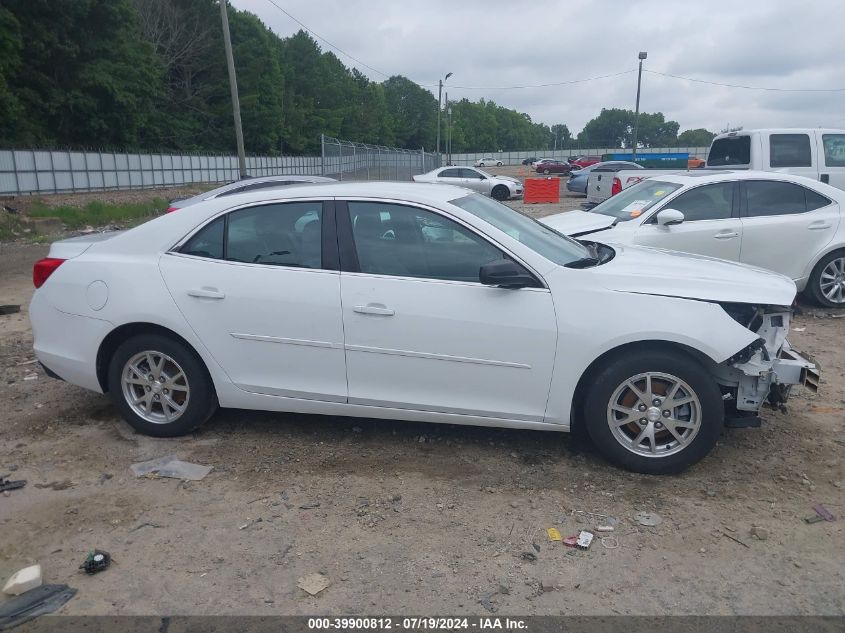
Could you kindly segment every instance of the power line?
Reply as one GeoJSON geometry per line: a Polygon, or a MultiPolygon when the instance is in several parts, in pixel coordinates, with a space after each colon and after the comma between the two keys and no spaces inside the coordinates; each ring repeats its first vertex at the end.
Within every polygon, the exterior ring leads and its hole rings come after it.
{"type": "Polygon", "coordinates": [[[828,88],[798,89],[752,86],[724,83],[711,81],[687,77],[645,69],[642,71],[652,74],[692,82],[718,86],[751,90],[778,92],[844,92],[845,88],[828,88]]]}
{"type": "Polygon", "coordinates": [[[637,69],[629,69],[621,72],[598,76],[580,79],[549,83],[528,85],[502,86],[468,86],[450,85],[450,89],[479,90],[501,90],[522,89],[550,87],[575,84],[610,78],[632,73],[637,69]]]}

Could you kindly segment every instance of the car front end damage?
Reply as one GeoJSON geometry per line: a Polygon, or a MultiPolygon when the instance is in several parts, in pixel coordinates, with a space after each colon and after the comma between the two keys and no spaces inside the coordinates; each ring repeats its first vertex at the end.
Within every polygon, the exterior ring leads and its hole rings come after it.
{"type": "Polygon", "coordinates": [[[792,312],[790,307],[734,303],[721,303],[722,308],[737,322],[759,336],[755,341],[715,367],[714,375],[722,390],[726,406],[726,424],[733,426],[759,426],[758,412],[765,403],[775,407],[783,406],[795,388],[803,386],[813,393],[817,392],[819,384],[819,370],[816,364],[791,348],[787,340],[792,312]]]}

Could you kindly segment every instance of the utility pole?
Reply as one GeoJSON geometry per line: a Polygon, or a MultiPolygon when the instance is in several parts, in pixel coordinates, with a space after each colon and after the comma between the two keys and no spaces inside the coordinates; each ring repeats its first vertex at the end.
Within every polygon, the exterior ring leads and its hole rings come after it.
{"type": "Polygon", "coordinates": [[[637,89],[636,104],[634,129],[633,130],[632,157],[632,162],[636,161],[639,112],[640,97],[642,70],[643,60],[647,58],[647,52],[639,52],[638,59],[639,57],[639,65],[637,89]]]}
{"type": "Polygon", "coordinates": [[[236,74],[233,58],[229,26],[226,5],[228,0],[220,0],[221,15],[225,50],[227,61],[234,120],[239,166],[240,179],[247,177],[243,136],[239,102],[236,74]]]}
{"type": "Polygon", "coordinates": [[[444,82],[454,73],[448,72],[443,80],[439,80],[438,105],[437,130],[437,153],[440,154],[441,123],[442,97],[442,91],[444,82]]]}
{"type": "Polygon", "coordinates": [[[447,115],[447,136],[446,145],[447,161],[447,165],[451,165],[451,107],[449,106],[448,91],[445,96],[445,103],[447,115]]]}

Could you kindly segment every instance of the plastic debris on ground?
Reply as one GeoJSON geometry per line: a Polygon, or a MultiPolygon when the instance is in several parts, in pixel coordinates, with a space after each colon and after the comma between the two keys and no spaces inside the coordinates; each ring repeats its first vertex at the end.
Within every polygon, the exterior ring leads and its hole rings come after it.
{"type": "Polygon", "coordinates": [[[9,491],[18,489],[22,488],[26,485],[27,481],[25,480],[17,480],[13,481],[0,477],[0,492],[9,491]]]}
{"type": "Polygon", "coordinates": [[[103,571],[109,567],[111,562],[111,557],[109,553],[105,551],[95,549],[88,554],[80,567],[87,574],[92,575],[103,571]]]}
{"type": "Polygon", "coordinates": [[[585,531],[581,531],[578,536],[576,542],[576,546],[578,549],[587,550],[589,549],[595,536],[591,532],[585,531]]]}
{"type": "Polygon", "coordinates": [[[577,543],[580,535],[573,535],[575,536],[570,536],[563,539],[562,541],[565,546],[574,548],[577,547],[577,543]]]}
{"type": "Polygon", "coordinates": [[[3,593],[16,596],[24,593],[42,585],[42,570],[41,565],[37,564],[22,569],[18,571],[10,577],[3,587],[3,593]]]}
{"type": "Polygon", "coordinates": [[[547,529],[547,534],[550,541],[561,541],[562,537],[558,529],[552,527],[547,529]]]}
{"type": "Polygon", "coordinates": [[[0,604],[0,631],[7,630],[25,623],[40,616],[55,612],[59,609],[77,593],[75,589],[59,583],[37,587],[15,598],[0,604]]]}
{"type": "Polygon", "coordinates": [[[823,519],[828,522],[832,522],[836,521],[836,517],[822,504],[818,504],[813,508],[817,515],[823,519]]]}
{"type": "Polygon", "coordinates": [[[662,522],[662,518],[655,513],[642,511],[636,513],[634,516],[634,520],[640,525],[650,527],[658,526],[662,522]]]}
{"type": "Polygon", "coordinates": [[[141,477],[153,475],[170,478],[193,481],[198,481],[204,479],[211,471],[213,467],[196,464],[179,460],[175,455],[172,455],[133,464],[131,465],[131,469],[136,477],[141,477]]]}
{"type": "Polygon", "coordinates": [[[328,578],[322,574],[318,573],[313,573],[309,575],[298,579],[297,586],[305,591],[312,596],[316,595],[327,588],[331,584],[328,578]]]}

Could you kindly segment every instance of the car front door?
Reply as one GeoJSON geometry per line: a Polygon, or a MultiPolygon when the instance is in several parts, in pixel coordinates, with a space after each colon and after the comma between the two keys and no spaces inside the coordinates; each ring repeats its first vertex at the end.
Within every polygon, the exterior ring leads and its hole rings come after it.
{"type": "Polygon", "coordinates": [[[658,210],[651,214],[635,232],[634,243],[642,245],[704,255],[739,262],[743,229],[739,215],[737,201],[737,183],[732,181],[697,186],[664,203],[661,208],[676,209],[684,214],[684,221],[678,225],[662,226],[657,223],[658,210]]]}
{"type": "Polygon", "coordinates": [[[554,361],[557,327],[550,292],[545,287],[508,289],[479,284],[479,267],[504,255],[499,248],[473,230],[433,210],[403,204],[370,200],[350,200],[346,206],[339,202],[338,223],[342,265],[341,288],[350,404],[531,421],[543,421],[554,361]]]}
{"type": "Polygon", "coordinates": [[[489,179],[477,170],[467,168],[463,168],[460,170],[464,180],[464,186],[483,194],[490,195],[491,189],[489,179]]]}
{"type": "Polygon", "coordinates": [[[810,189],[791,182],[768,180],[749,180],[740,182],[741,207],[743,230],[741,262],[776,271],[797,280],[805,276],[807,267],[832,239],[836,233],[840,222],[840,211],[836,203],[810,189]]]}
{"type": "Polygon", "coordinates": [[[347,396],[340,286],[333,203],[315,200],[258,205],[235,210],[208,223],[177,249],[162,256],[159,267],[172,298],[195,333],[236,386],[248,392],[344,403],[347,396]]]}

